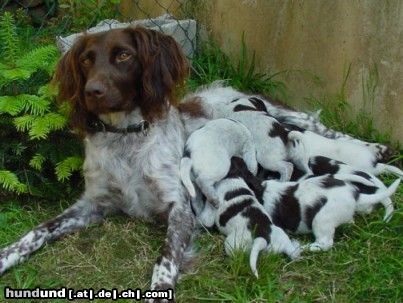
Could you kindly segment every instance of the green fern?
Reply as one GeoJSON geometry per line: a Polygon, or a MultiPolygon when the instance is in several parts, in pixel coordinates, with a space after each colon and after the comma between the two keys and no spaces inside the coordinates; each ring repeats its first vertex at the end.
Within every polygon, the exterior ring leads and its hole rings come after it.
{"type": "Polygon", "coordinates": [[[67,106],[59,107],[55,102],[57,87],[49,83],[54,72],[59,55],[55,45],[43,45],[30,47],[22,50],[21,45],[32,45],[26,41],[19,41],[13,19],[9,13],[5,13],[0,18],[0,174],[0,188],[11,194],[20,194],[24,193],[34,196],[39,196],[49,198],[57,198],[59,194],[71,192],[75,187],[71,187],[68,182],[59,182],[68,180],[72,172],[81,168],[82,161],[80,156],[81,152],[81,147],[78,141],[74,139],[66,127],[69,108],[67,106]],[[24,176],[24,180],[19,180],[17,176],[24,176]]]}
{"type": "Polygon", "coordinates": [[[13,122],[18,131],[22,132],[27,131],[32,127],[33,122],[34,122],[36,117],[31,115],[23,115],[25,116],[18,117],[13,120],[13,122]]]}
{"type": "Polygon", "coordinates": [[[18,194],[26,193],[28,190],[28,186],[20,182],[18,178],[13,172],[6,170],[0,170],[0,184],[5,190],[14,192],[18,194]]]}
{"type": "Polygon", "coordinates": [[[24,68],[32,73],[40,69],[44,70],[51,74],[54,70],[55,65],[59,56],[59,53],[56,47],[52,45],[48,45],[46,46],[38,47],[31,51],[26,54],[16,61],[16,66],[24,68]]]}
{"type": "Polygon", "coordinates": [[[67,179],[71,176],[74,171],[79,171],[81,168],[83,163],[83,159],[81,157],[77,157],[73,156],[74,157],[69,157],[57,164],[55,170],[57,178],[59,181],[63,181],[67,179]]]}
{"type": "Polygon", "coordinates": [[[29,127],[29,131],[28,131],[30,139],[45,139],[48,137],[49,133],[55,130],[59,130],[64,128],[67,124],[67,118],[57,113],[51,113],[46,114],[42,116],[35,117],[32,123],[29,127]]]}
{"type": "Polygon", "coordinates": [[[44,163],[46,159],[42,154],[36,153],[30,161],[29,164],[31,167],[39,171],[41,171],[44,163]]]}
{"type": "Polygon", "coordinates": [[[16,61],[18,53],[18,47],[19,41],[17,36],[15,23],[12,14],[6,11],[0,18],[0,32],[1,50],[1,54],[6,62],[10,65],[13,65],[16,61]]]}
{"type": "Polygon", "coordinates": [[[48,111],[50,106],[50,101],[44,98],[34,95],[23,94],[16,96],[0,96],[0,113],[6,113],[12,116],[16,116],[22,112],[27,112],[34,115],[41,115],[48,111]]]}

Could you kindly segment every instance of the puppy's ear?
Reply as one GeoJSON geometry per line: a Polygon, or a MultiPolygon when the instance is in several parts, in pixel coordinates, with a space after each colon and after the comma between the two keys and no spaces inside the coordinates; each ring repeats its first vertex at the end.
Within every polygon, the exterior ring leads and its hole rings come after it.
{"type": "Polygon", "coordinates": [[[85,47],[87,41],[86,37],[80,37],[71,48],[60,60],[57,66],[53,81],[58,87],[58,100],[61,102],[68,102],[71,104],[70,119],[70,123],[72,127],[77,129],[81,133],[85,132],[87,121],[87,116],[88,114],[84,100],[84,94],[85,78],[80,67],[79,57],[85,47]]]}
{"type": "Polygon", "coordinates": [[[137,59],[141,67],[142,72],[141,81],[141,90],[140,97],[138,101],[144,115],[149,119],[160,117],[165,113],[167,104],[177,105],[178,102],[176,96],[178,89],[180,89],[189,73],[189,65],[187,60],[180,47],[172,37],[153,30],[138,27],[136,28],[129,28],[125,30],[132,36],[134,46],[137,53],[137,59]]]}

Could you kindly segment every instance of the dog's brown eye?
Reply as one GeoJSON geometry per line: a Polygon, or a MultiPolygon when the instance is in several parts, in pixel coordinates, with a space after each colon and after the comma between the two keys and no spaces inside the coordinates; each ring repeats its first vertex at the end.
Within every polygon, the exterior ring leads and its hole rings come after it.
{"type": "Polygon", "coordinates": [[[127,52],[123,51],[124,52],[121,52],[117,55],[116,60],[118,63],[121,62],[128,60],[131,56],[131,54],[127,52]]]}
{"type": "Polygon", "coordinates": [[[92,65],[91,64],[92,62],[90,58],[83,58],[85,59],[81,60],[82,64],[86,66],[92,65]]]}

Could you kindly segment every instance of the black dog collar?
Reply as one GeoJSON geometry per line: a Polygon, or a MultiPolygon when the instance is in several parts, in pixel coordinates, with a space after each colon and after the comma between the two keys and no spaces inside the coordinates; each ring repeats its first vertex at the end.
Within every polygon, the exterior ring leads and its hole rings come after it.
{"type": "Polygon", "coordinates": [[[124,134],[133,133],[137,133],[141,132],[145,137],[147,135],[150,124],[148,121],[144,120],[138,123],[129,125],[128,127],[124,128],[118,128],[108,124],[98,119],[99,120],[91,121],[89,124],[89,129],[94,132],[108,132],[124,134]]]}

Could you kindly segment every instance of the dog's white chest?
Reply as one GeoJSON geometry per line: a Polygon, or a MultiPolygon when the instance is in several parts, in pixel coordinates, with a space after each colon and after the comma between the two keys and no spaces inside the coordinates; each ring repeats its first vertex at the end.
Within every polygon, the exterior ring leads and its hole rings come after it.
{"type": "MultiPolygon", "coordinates": [[[[114,199],[110,199],[111,206],[115,207],[132,216],[139,217],[148,217],[153,207],[157,202],[157,197],[149,188],[144,179],[144,172],[141,168],[145,166],[142,162],[146,161],[143,156],[143,151],[139,148],[141,139],[139,141],[134,134],[133,136],[119,139],[127,142],[123,142],[116,140],[110,140],[107,143],[99,144],[97,140],[90,140],[86,142],[86,157],[84,165],[84,171],[87,191],[93,188],[93,192],[105,192],[106,195],[115,195],[114,199]]],[[[107,141],[103,137],[100,141],[107,141]]]]}

